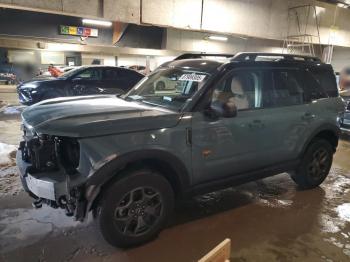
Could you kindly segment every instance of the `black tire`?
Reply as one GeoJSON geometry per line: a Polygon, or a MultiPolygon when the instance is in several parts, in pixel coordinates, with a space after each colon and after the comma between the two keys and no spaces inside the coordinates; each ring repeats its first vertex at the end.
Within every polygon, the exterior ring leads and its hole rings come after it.
{"type": "Polygon", "coordinates": [[[317,139],[312,142],[308,147],[303,157],[299,166],[296,171],[291,174],[291,176],[294,181],[300,188],[305,189],[311,189],[317,187],[325,180],[329,173],[333,160],[333,155],[334,151],[332,146],[327,140],[321,139],[317,139]]]}
{"type": "Polygon", "coordinates": [[[95,211],[96,221],[105,240],[113,246],[125,248],[139,245],[149,241],[156,237],[165,225],[174,208],[174,194],[171,186],[167,180],[158,173],[148,169],[129,171],[122,174],[121,178],[116,181],[103,192],[103,197],[95,211]]]}

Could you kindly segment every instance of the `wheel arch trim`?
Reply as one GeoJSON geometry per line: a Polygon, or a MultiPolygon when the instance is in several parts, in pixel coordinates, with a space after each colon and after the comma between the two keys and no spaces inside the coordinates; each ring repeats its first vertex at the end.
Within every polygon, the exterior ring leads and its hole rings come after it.
{"type": "Polygon", "coordinates": [[[145,149],[132,152],[119,156],[115,154],[109,157],[97,168],[89,175],[85,185],[86,190],[85,197],[88,203],[87,208],[88,212],[91,208],[93,203],[100,193],[100,188],[113,178],[118,177],[118,173],[124,169],[127,165],[141,161],[152,160],[159,161],[168,165],[175,172],[176,176],[174,179],[179,183],[179,193],[182,194],[190,187],[190,172],[179,158],[172,154],[164,150],[156,149],[145,149]]]}
{"type": "Polygon", "coordinates": [[[322,133],[325,132],[331,132],[335,137],[339,138],[341,132],[340,128],[334,125],[329,124],[325,124],[314,130],[314,131],[309,137],[304,144],[301,151],[301,156],[303,155],[307,148],[310,144],[312,140],[313,140],[322,133]]]}

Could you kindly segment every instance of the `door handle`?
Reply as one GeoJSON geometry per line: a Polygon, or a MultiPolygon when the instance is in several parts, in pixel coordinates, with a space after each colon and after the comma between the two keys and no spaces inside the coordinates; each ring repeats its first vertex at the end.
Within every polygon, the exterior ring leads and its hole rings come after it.
{"type": "Polygon", "coordinates": [[[314,119],[315,117],[315,115],[308,112],[306,113],[302,116],[303,121],[304,120],[308,120],[309,121],[314,119]]]}
{"type": "Polygon", "coordinates": [[[249,128],[254,129],[263,128],[264,126],[263,122],[260,120],[254,120],[248,124],[249,128]]]}

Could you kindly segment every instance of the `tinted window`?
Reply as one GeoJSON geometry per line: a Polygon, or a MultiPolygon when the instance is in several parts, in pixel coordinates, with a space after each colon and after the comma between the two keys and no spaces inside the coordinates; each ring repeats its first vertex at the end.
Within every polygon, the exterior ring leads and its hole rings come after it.
{"type": "Polygon", "coordinates": [[[102,70],[99,68],[90,68],[83,71],[84,72],[79,73],[74,77],[75,79],[92,80],[101,80],[102,78],[102,70]]]}
{"type": "Polygon", "coordinates": [[[270,96],[273,102],[274,106],[287,106],[300,104],[304,103],[304,94],[303,85],[300,78],[302,73],[298,70],[282,69],[273,70],[273,78],[274,88],[270,92],[270,96]]]}
{"type": "Polygon", "coordinates": [[[328,95],[325,91],[320,85],[319,83],[315,78],[310,72],[311,71],[306,71],[304,75],[305,84],[304,87],[305,91],[305,95],[304,97],[306,102],[309,102],[316,99],[324,98],[328,97],[328,95]]]}
{"type": "Polygon", "coordinates": [[[321,88],[326,92],[329,97],[337,97],[338,95],[338,91],[335,77],[334,73],[330,70],[320,69],[311,69],[310,71],[313,76],[321,88]]]}
{"type": "Polygon", "coordinates": [[[118,80],[119,76],[119,71],[116,69],[112,68],[108,68],[104,70],[104,75],[103,79],[106,80],[118,80]]]}
{"type": "Polygon", "coordinates": [[[143,77],[141,75],[136,72],[131,70],[119,69],[118,68],[118,72],[121,78],[124,79],[136,79],[134,78],[139,79],[143,77]]]}

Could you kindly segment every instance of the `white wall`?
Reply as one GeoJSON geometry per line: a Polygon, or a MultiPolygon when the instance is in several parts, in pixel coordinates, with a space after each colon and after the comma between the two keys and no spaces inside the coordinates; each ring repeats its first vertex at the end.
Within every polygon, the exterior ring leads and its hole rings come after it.
{"type": "MultiPolygon", "coordinates": [[[[116,66],[126,66],[126,67],[134,65],[139,65],[146,66],[146,56],[140,56],[122,55],[118,55],[118,65],[116,66]]],[[[150,70],[152,71],[164,62],[172,60],[176,57],[173,56],[162,56],[164,57],[158,56],[150,56],[150,70]]]]}
{"type": "Polygon", "coordinates": [[[350,46],[350,10],[314,0],[142,0],[142,6],[140,0],[81,0],[77,1],[67,0],[0,0],[0,6],[32,9],[41,11],[85,17],[98,17],[109,20],[140,24],[152,24],[167,27],[210,32],[233,34],[239,34],[257,38],[275,39],[282,40],[286,35],[288,24],[288,8],[293,6],[310,4],[324,8],[317,14],[320,21],[321,42],[327,45],[329,41],[330,28],[333,24],[338,28],[333,44],[341,46],[350,46]],[[338,17],[334,23],[334,14],[338,17]]]}
{"type": "Polygon", "coordinates": [[[349,67],[350,65],[350,48],[339,47],[335,47],[333,52],[332,63],[331,63],[333,67],[336,72],[340,72],[344,67],[349,67]]]}
{"type": "Polygon", "coordinates": [[[104,55],[98,54],[86,54],[82,53],[82,61],[83,65],[90,64],[93,59],[101,59],[103,64],[104,65],[111,66],[115,66],[115,56],[104,55]],[[88,63],[86,62],[87,60],[88,62],[88,63]]]}
{"type": "Polygon", "coordinates": [[[167,29],[166,49],[193,52],[203,52],[226,53],[231,53],[255,51],[268,52],[277,52],[277,53],[282,51],[282,42],[280,41],[267,40],[252,38],[243,38],[228,36],[228,42],[215,41],[211,40],[206,40],[208,36],[213,34],[211,34],[200,32],[195,32],[183,30],[173,29],[167,29]]]}

